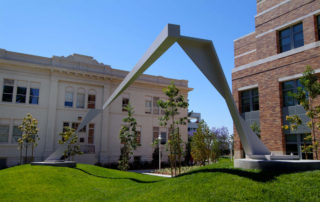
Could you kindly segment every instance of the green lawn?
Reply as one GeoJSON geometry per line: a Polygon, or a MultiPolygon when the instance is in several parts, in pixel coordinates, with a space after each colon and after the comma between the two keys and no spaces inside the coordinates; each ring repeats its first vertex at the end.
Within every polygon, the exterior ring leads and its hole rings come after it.
{"type": "Polygon", "coordinates": [[[117,201],[211,201],[215,200],[220,201],[238,201],[242,200],[257,201],[298,201],[302,200],[309,201],[320,201],[320,171],[314,171],[286,174],[271,172],[266,173],[252,170],[253,171],[234,169],[231,162],[226,159],[222,159],[219,163],[197,169],[175,178],[163,178],[102,168],[96,166],[80,164],[75,168],[65,168],[42,166],[34,166],[26,165],[0,170],[0,200],[34,200],[45,201],[60,200],[69,201],[73,200],[96,201],[100,200],[117,201]]]}

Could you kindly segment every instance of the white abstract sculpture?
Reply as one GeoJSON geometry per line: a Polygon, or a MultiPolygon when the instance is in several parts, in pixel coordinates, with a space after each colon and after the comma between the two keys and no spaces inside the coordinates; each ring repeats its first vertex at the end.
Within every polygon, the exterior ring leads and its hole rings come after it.
{"type": "MultiPolygon", "coordinates": [[[[212,41],[184,36],[180,35],[180,26],[178,25],[168,24],[159,35],[139,61],[119,85],[105,103],[101,109],[94,109],[90,110],[78,127],[77,132],[85,126],[99,114],[104,110],[125,90],[150,66],[169,48],[170,48],[176,41],[211,83],[218,91],[225,100],[228,107],[234,123],[242,144],[247,156],[253,159],[267,159],[270,155],[270,151],[266,147],[251,129],[240,115],[233,98],[214,47],[212,41]]],[[[62,155],[65,148],[62,146],[52,154],[45,160],[47,161],[59,159],[62,155]]]]}

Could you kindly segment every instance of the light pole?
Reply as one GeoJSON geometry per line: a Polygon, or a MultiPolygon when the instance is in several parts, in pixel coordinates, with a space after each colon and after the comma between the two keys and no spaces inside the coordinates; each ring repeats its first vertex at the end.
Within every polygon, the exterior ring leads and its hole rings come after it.
{"type": "Polygon", "coordinates": [[[160,132],[158,136],[158,140],[159,154],[159,171],[161,168],[161,147],[160,149],[161,143],[161,136],[160,132]]]}

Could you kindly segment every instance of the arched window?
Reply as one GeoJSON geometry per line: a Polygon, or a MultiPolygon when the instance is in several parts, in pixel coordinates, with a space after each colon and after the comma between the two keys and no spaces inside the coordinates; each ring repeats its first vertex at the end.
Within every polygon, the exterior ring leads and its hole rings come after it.
{"type": "Polygon", "coordinates": [[[67,87],[65,93],[65,101],[64,106],[67,107],[73,107],[73,96],[74,92],[72,87],[67,87]]]}
{"type": "Polygon", "coordinates": [[[77,91],[77,100],[76,107],[79,108],[84,108],[85,104],[85,90],[83,88],[79,88],[77,91]]]}
{"type": "Polygon", "coordinates": [[[93,109],[95,108],[96,96],[96,91],[91,89],[90,91],[89,89],[88,98],[88,106],[86,107],[93,109]]]}

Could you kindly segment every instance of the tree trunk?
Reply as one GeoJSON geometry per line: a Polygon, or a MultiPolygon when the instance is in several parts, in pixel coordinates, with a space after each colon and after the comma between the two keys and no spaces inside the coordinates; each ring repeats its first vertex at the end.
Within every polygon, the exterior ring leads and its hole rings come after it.
{"type": "Polygon", "coordinates": [[[21,143],[20,148],[20,165],[22,165],[22,150],[23,148],[21,143]]]}
{"type": "Polygon", "coordinates": [[[26,148],[25,153],[25,165],[27,163],[28,159],[27,153],[28,147],[28,143],[26,143],[26,147],[24,148],[26,148]]]}
{"type": "Polygon", "coordinates": [[[31,162],[35,161],[34,160],[34,143],[32,143],[32,152],[31,156],[32,154],[31,158],[31,162]]]}
{"type": "MultiPolygon", "coordinates": [[[[315,156],[316,160],[318,160],[318,150],[316,137],[314,123],[314,119],[312,114],[311,120],[312,124],[312,137],[313,141],[312,139],[313,150],[316,150],[314,151],[316,152],[313,151],[314,154],[315,152],[315,156]]],[[[313,107],[312,98],[309,98],[309,109],[313,114],[313,107]]]]}

